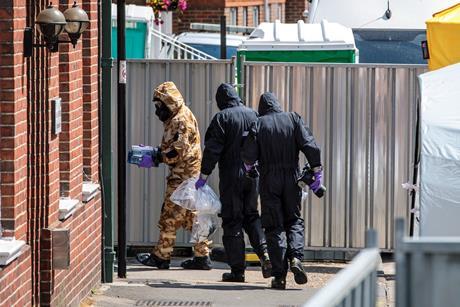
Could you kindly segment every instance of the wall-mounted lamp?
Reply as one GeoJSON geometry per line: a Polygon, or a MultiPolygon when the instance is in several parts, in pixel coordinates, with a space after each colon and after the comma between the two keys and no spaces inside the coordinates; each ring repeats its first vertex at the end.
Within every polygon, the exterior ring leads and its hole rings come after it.
{"type": "Polygon", "coordinates": [[[24,31],[24,57],[30,57],[33,53],[33,47],[47,47],[52,52],[57,52],[58,50],[59,43],[71,43],[75,47],[81,35],[86,29],[90,23],[87,13],[76,4],[75,0],[73,6],[67,9],[63,14],[50,3],[47,8],[39,13],[36,20],[39,32],[43,35],[45,44],[34,44],[33,29],[28,27],[24,31]],[[64,32],[68,33],[70,40],[66,41],[59,40],[59,35],[64,32]]]}

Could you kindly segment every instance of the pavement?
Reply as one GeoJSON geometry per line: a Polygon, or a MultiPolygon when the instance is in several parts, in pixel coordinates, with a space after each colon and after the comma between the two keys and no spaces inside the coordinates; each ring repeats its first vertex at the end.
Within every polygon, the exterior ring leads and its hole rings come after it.
{"type": "Polygon", "coordinates": [[[214,269],[209,271],[197,271],[183,270],[179,264],[186,258],[177,258],[172,261],[172,266],[170,270],[159,270],[138,264],[135,259],[129,258],[127,268],[127,279],[120,279],[116,278],[112,284],[105,284],[94,290],[92,295],[86,299],[82,305],[107,307],[128,306],[211,306],[216,307],[223,306],[227,307],[240,306],[300,306],[304,303],[342,268],[347,265],[343,263],[320,263],[308,262],[304,264],[310,280],[306,285],[298,285],[294,282],[292,272],[287,275],[287,290],[273,290],[269,288],[270,279],[264,279],[258,266],[247,267],[245,283],[225,283],[220,281],[223,273],[229,271],[228,264],[213,261],[214,269]]]}
{"type": "Polygon", "coordinates": [[[382,257],[382,264],[378,273],[377,284],[378,282],[377,295],[377,307],[392,307],[396,305],[395,302],[395,263],[392,259],[392,257],[382,257]]]}
{"type": "MultiPolygon", "coordinates": [[[[258,266],[247,267],[245,283],[225,283],[220,281],[223,272],[229,272],[229,268],[225,263],[213,262],[214,269],[209,271],[197,271],[183,270],[179,265],[185,258],[177,258],[172,261],[171,270],[159,270],[138,264],[135,259],[129,257],[127,268],[127,279],[114,278],[113,284],[105,284],[98,288],[93,290],[91,295],[82,302],[82,306],[116,307],[121,306],[211,306],[215,307],[252,306],[265,306],[288,307],[302,306],[309,298],[329,281],[339,271],[348,264],[341,262],[305,262],[304,267],[308,273],[309,281],[306,285],[298,285],[294,282],[292,272],[287,275],[287,290],[270,290],[270,279],[264,279],[258,266]]],[[[383,263],[378,279],[377,306],[394,306],[394,297],[391,282],[394,277],[394,263],[383,263]]]]}

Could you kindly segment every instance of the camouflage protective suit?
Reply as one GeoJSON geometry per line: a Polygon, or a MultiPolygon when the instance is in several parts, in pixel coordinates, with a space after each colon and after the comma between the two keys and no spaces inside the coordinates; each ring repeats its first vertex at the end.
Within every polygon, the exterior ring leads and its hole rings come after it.
{"type": "MultiPolygon", "coordinates": [[[[164,133],[161,145],[162,161],[169,166],[169,174],[167,178],[167,188],[165,198],[158,225],[160,232],[158,243],[154,250],[154,254],[158,257],[165,260],[170,260],[175,242],[177,230],[182,227],[190,231],[192,228],[195,213],[171,202],[170,196],[183,181],[192,177],[198,176],[200,172],[201,162],[201,155],[200,136],[197,122],[193,114],[185,104],[182,96],[173,82],[166,82],[159,85],[154,91],[154,97],[160,99],[168,108],[173,114],[171,118],[164,122],[164,133]]],[[[195,256],[199,257],[208,256],[210,241],[195,243],[194,250],[195,256]]]]}

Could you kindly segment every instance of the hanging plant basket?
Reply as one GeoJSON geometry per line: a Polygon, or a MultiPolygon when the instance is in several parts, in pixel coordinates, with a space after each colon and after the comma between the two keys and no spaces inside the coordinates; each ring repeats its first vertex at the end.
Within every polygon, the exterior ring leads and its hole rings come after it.
{"type": "Polygon", "coordinates": [[[187,4],[187,0],[148,0],[148,5],[150,5],[153,9],[155,17],[155,22],[157,25],[163,23],[163,19],[162,21],[160,13],[163,12],[177,12],[182,13],[186,10],[188,6],[187,4]]]}

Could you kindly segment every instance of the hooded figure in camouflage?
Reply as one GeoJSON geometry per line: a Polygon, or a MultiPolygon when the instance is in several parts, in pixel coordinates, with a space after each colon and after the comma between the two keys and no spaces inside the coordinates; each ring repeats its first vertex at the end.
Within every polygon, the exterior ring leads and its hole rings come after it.
{"type": "MultiPolygon", "coordinates": [[[[158,226],[160,230],[158,243],[151,254],[138,254],[136,258],[140,262],[145,265],[157,267],[161,269],[168,269],[176,237],[176,231],[182,227],[187,230],[191,231],[193,224],[195,213],[175,204],[170,200],[170,196],[184,180],[200,175],[201,157],[200,136],[196,119],[190,109],[185,105],[183,97],[173,82],[163,82],[153,92],[156,111],[155,113],[164,124],[164,133],[160,147],[158,160],[169,166],[169,174],[167,178],[167,188],[158,226]]],[[[206,240],[195,244],[194,249],[194,258],[185,261],[180,265],[186,269],[201,269],[208,270],[212,268],[209,256],[209,249],[210,241],[206,240]]]]}

